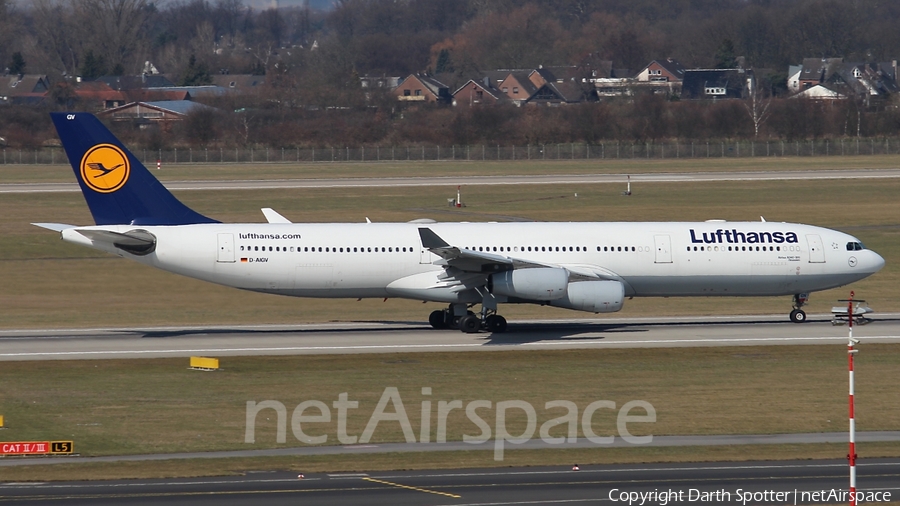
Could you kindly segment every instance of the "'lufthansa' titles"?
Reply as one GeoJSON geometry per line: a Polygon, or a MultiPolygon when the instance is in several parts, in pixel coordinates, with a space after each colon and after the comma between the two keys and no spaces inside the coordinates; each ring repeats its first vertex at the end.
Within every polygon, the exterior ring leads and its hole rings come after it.
{"type": "Polygon", "coordinates": [[[798,243],[798,235],[794,232],[783,232],[779,231],[769,232],[747,232],[737,231],[736,229],[728,230],[719,229],[714,232],[701,232],[699,238],[697,233],[694,229],[690,229],[691,242],[696,244],[739,243],[773,243],[777,244],[786,243],[798,243]]]}

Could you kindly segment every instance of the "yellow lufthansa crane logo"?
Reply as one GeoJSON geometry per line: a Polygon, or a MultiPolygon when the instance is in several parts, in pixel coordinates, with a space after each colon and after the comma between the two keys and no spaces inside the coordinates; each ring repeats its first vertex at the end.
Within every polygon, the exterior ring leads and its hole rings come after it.
{"type": "Polygon", "coordinates": [[[96,192],[105,193],[114,192],[124,186],[130,176],[130,163],[124,151],[119,147],[109,144],[98,144],[87,151],[81,160],[80,169],[82,179],[86,185],[96,192]]]}

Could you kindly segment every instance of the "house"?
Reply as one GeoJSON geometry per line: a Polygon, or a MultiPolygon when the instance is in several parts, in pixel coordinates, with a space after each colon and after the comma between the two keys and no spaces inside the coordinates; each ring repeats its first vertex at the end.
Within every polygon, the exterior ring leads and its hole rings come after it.
{"type": "Polygon", "coordinates": [[[843,64],[843,58],[804,58],[802,65],[802,69],[799,78],[799,90],[804,90],[823,83],[827,82],[835,71],[843,64]]]}
{"type": "Polygon", "coordinates": [[[266,83],[266,79],[264,75],[241,74],[216,74],[212,76],[212,85],[223,89],[227,92],[246,93],[251,92],[258,89],[266,83]]]}
{"type": "Polygon", "coordinates": [[[122,91],[146,88],[158,88],[175,87],[174,83],[163,75],[157,75],[143,74],[139,76],[103,76],[96,79],[96,81],[100,81],[106,83],[112,90],[122,91]]]}
{"type": "Polygon", "coordinates": [[[645,83],[649,82],[656,83],[678,83],[682,82],[684,78],[685,68],[677,61],[671,58],[664,60],[654,60],[641,70],[635,77],[636,81],[645,83]]]}
{"type": "Polygon", "coordinates": [[[453,100],[452,102],[454,106],[461,105],[494,104],[507,101],[508,97],[493,85],[489,77],[484,77],[481,81],[470,80],[453,92],[453,100]]]}
{"type": "Polygon", "coordinates": [[[198,109],[213,109],[205,105],[187,100],[174,100],[172,101],[140,102],[133,102],[105,111],[101,115],[109,117],[115,122],[131,121],[143,128],[153,124],[166,123],[183,120],[191,112],[198,109]]]}
{"type": "Polygon", "coordinates": [[[124,92],[111,89],[109,85],[102,81],[77,82],[74,91],[76,98],[81,101],[83,107],[92,111],[100,111],[117,107],[124,105],[130,101],[124,92]]]}
{"type": "Polygon", "coordinates": [[[822,85],[816,85],[806,89],[788,98],[794,99],[803,98],[801,99],[824,100],[840,100],[847,99],[848,97],[836,91],[829,89],[822,85]]]}
{"type": "Polygon", "coordinates": [[[43,101],[50,87],[49,82],[46,75],[34,74],[8,74],[0,77],[0,104],[37,104],[43,101]]]}
{"type": "Polygon", "coordinates": [[[452,98],[448,87],[435,79],[423,74],[412,74],[395,88],[394,93],[397,97],[399,101],[420,102],[437,103],[450,103],[452,98]]]}
{"type": "Polygon", "coordinates": [[[801,69],[794,66],[789,67],[788,87],[792,91],[801,92],[818,88],[810,93],[805,93],[801,97],[821,99],[833,99],[855,97],[867,101],[885,99],[891,95],[900,91],[897,81],[897,61],[878,63],[844,62],[842,58],[805,58],[801,69]]]}
{"type": "Polygon", "coordinates": [[[745,96],[749,83],[753,77],[752,71],[741,68],[734,68],[730,69],[693,69],[685,70],[682,85],[681,99],[720,99],[741,98],[745,96]]]}
{"type": "Polygon", "coordinates": [[[802,65],[789,65],[787,87],[790,93],[795,93],[800,91],[800,76],[803,68],[802,65]]]}
{"type": "Polygon", "coordinates": [[[516,105],[522,105],[534,95],[538,90],[540,86],[536,85],[535,82],[543,84],[543,81],[539,78],[532,80],[533,70],[525,72],[510,72],[499,84],[500,90],[516,105]]]}
{"type": "Polygon", "coordinates": [[[396,88],[401,83],[401,76],[392,77],[394,76],[371,76],[365,75],[360,77],[360,84],[362,88],[376,88],[391,89],[396,88]]]}
{"type": "Polygon", "coordinates": [[[583,90],[579,83],[567,81],[560,82],[548,82],[539,88],[525,103],[529,104],[548,105],[552,106],[565,104],[576,103],[583,101],[584,95],[583,90]]]}
{"type": "Polygon", "coordinates": [[[899,91],[895,76],[895,67],[876,63],[842,63],[833,73],[828,81],[836,90],[841,91],[848,95],[853,95],[868,101],[872,99],[884,99],[899,91]]]}
{"type": "Polygon", "coordinates": [[[121,93],[127,98],[127,103],[138,102],[178,101],[188,101],[192,99],[192,94],[185,88],[174,88],[170,89],[164,88],[156,88],[154,89],[143,89],[129,90],[121,93]]]}

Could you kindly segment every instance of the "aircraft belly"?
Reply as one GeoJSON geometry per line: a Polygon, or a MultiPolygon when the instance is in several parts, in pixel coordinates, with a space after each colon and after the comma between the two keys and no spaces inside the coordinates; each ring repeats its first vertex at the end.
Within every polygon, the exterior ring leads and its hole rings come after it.
{"type": "Polygon", "coordinates": [[[761,274],[757,275],[704,275],[682,276],[631,276],[625,278],[635,291],[635,296],[686,296],[729,295],[740,296],[787,295],[824,290],[849,284],[864,277],[857,274],[810,274],[806,275],[770,274],[761,274]]]}

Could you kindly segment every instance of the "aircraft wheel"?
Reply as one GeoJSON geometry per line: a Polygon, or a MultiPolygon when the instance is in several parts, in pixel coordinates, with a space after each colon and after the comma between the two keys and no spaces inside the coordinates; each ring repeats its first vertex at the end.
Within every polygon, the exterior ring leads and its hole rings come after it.
{"type": "Polygon", "coordinates": [[[481,322],[479,318],[475,315],[468,315],[459,319],[459,328],[462,332],[467,333],[476,333],[480,330],[481,326],[481,322]]]}
{"type": "Polygon", "coordinates": [[[445,318],[445,311],[441,310],[435,310],[430,314],[429,319],[429,324],[435,329],[443,329],[447,327],[447,324],[445,318]]]}
{"type": "Polygon", "coordinates": [[[495,314],[487,317],[485,321],[485,326],[487,330],[491,332],[502,333],[506,331],[507,327],[507,322],[505,318],[499,315],[495,314]]]}
{"type": "Polygon", "coordinates": [[[803,323],[807,321],[806,313],[802,310],[798,309],[795,309],[790,312],[790,318],[792,322],[797,323],[803,323]]]}

